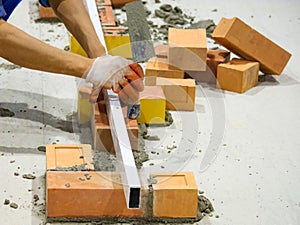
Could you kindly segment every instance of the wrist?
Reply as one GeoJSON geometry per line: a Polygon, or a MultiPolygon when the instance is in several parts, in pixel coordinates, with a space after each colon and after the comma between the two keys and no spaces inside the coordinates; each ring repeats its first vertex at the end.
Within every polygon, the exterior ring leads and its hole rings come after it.
{"type": "Polygon", "coordinates": [[[84,60],[83,64],[80,70],[81,72],[81,77],[84,79],[86,79],[88,73],[92,67],[93,64],[96,59],[85,58],[88,60],[84,60]]]}

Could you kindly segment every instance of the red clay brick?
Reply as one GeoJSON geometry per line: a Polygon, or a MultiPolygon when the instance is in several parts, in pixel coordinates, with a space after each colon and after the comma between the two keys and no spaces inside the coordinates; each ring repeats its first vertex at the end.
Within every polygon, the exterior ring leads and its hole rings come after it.
{"type": "Polygon", "coordinates": [[[92,163],[92,153],[91,146],[86,144],[72,144],[64,145],[58,144],[54,144],[52,145],[47,145],[46,148],[46,166],[47,170],[55,170],[59,168],[63,168],[81,165],[85,165],[86,170],[87,169],[92,170],[95,168],[94,167],[92,163]]]}
{"type": "Polygon", "coordinates": [[[230,59],[230,52],[229,52],[225,50],[217,49],[219,50],[208,50],[207,53],[206,63],[207,63],[206,71],[187,71],[185,74],[185,78],[192,78],[196,80],[197,82],[212,83],[216,83],[217,71],[217,67],[219,64],[228,62],[230,59]]]}
{"type": "Polygon", "coordinates": [[[217,83],[218,87],[222,89],[240,93],[242,93],[248,90],[257,84],[258,82],[259,63],[257,62],[250,61],[238,59],[234,59],[229,62],[225,64],[220,64],[218,67],[217,83]]]}
{"type": "Polygon", "coordinates": [[[194,110],[195,100],[195,91],[196,93],[195,84],[195,80],[193,79],[180,79],[164,78],[158,77],[156,80],[156,84],[157,86],[161,86],[164,92],[166,99],[167,103],[166,104],[166,109],[169,110],[181,110],[192,111],[194,110]]]}
{"type": "Polygon", "coordinates": [[[57,18],[57,17],[52,8],[48,7],[43,7],[43,6],[39,4],[39,10],[40,18],[43,19],[57,18]]]}
{"type": "Polygon", "coordinates": [[[165,173],[153,174],[154,179],[157,180],[157,183],[152,185],[153,187],[153,216],[161,218],[196,218],[198,209],[198,188],[194,176],[193,172],[182,172],[180,173],[173,173],[175,174],[165,173]]]}
{"type": "Polygon", "coordinates": [[[208,67],[212,72],[215,76],[216,78],[217,76],[217,68],[219,64],[223,63],[227,63],[230,59],[230,52],[226,51],[227,50],[223,50],[217,49],[219,50],[208,50],[207,53],[207,58],[206,62],[208,67]]]}
{"type": "Polygon", "coordinates": [[[124,195],[123,186],[120,182],[121,181],[119,173],[114,172],[78,171],[74,172],[68,171],[48,171],[46,181],[46,213],[48,218],[66,218],[70,217],[72,218],[105,217],[145,217],[147,214],[147,210],[148,188],[145,186],[141,191],[141,209],[128,209],[124,195]]]}
{"type": "Polygon", "coordinates": [[[132,2],[137,0],[111,0],[113,6],[116,7],[121,7],[125,5],[127,3],[132,2]]]}
{"type": "Polygon", "coordinates": [[[258,61],[260,64],[260,69],[263,73],[268,74],[275,74],[280,75],[287,63],[291,56],[291,54],[264,36],[255,30],[238,18],[235,17],[231,19],[222,18],[212,34],[212,38],[219,43],[234,53],[243,58],[249,60],[254,61],[258,61]]]}
{"type": "MultiPolygon", "coordinates": [[[[111,153],[115,152],[113,145],[113,144],[109,122],[106,112],[106,108],[104,100],[99,101],[96,105],[95,103],[94,111],[95,119],[92,125],[93,134],[94,138],[94,143],[95,149],[100,150],[105,150],[111,153]]],[[[128,134],[132,149],[134,150],[138,150],[138,125],[136,120],[133,120],[126,118],[125,121],[127,128],[128,134]]],[[[124,115],[127,111],[126,107],[124,108],[124,115]]]]}
{"type": "Polygon", "coordinates": [[[176,67],[182,70],[189,71],[206,71],[206,57],[207,53],[206,36],[206,29],[183,29],[169,28],[168,38],[169,48],[169,56],[168,54],[169,65],[172,67],[176,67]]]}
{"type": "Polygon", "coordinates": [[[99,6],[98,8],[99,16],[101,23],[102,26],[115,26],[116,24],[114,16],[113,9],[111,6],[99,6]]]}

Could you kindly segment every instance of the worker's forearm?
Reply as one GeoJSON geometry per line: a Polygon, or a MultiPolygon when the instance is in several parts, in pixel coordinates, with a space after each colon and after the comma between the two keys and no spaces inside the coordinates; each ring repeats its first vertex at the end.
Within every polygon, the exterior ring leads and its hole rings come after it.
{"type": "Polygon", "coordinates": [[[56,73],[65,74],[81,77],[84,73],[92,64],[93,60],[62,50],[56,48],[46,44],[39,40],[27,34],[21,30],[0,19],[0,56],[15,64],[28,68],[33,69],[50,72],[56,73]]]}
{"type": "Polygon", "coordinates": [[[70,0],[48,0],[51,6],[56,14],[64,23],[67,28],[74,36],[80,44],[84,49],[90,58],[94,58],[105,54],[105,50],[103,46],[99,40],[97,36],[88,14],[83,3],[83,0],[76,0],[78,1],[70,0]]]}

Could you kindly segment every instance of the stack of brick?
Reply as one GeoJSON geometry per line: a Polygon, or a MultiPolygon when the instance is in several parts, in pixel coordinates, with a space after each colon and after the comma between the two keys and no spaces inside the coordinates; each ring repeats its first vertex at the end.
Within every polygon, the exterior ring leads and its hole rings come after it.
{"type": "Polygon", "coordinates": [[[212,34],[213,39],[241,58],[240,60],[234,59],[226,64],[222,64],[218,65],[217,74],[217,86],[223,89],[240,93],[242,93],[248,90],[257,84],[258,80],[259,70],[266,74],[280,75],[291,56],[291,54],[261,34],[242,21],[238,18],[235,17],[231,19],[222,18],[212,34]]]}
{"type": "Polygon", "coordinates": [[[168,45],[160,45],[155,47],[156,57],[148,61],[146,66],[145,85],[152,85],[161,86],[164,92],[166,99],[166,110],[176,110],[193,111],[195,103],[195,79],[184,79],[186,71],[206,71],[206,65],[207,50],[206,41],[206,33],[205,29],[182,29],[170,28],[168,35],[168,45]]]}
{"type": "MultiPolygon", "coordinates": [[[[108,49],[109,54],[114,55],[122,56],[126,58],[132,58],[131,46],[130,45],[130,40],[127,27],[122,27],[118,26],[115,20],[114,11],[113,9],[116,7],[122,7],[127,3],[135,0],[95,0],[97,7],[104,35],[104,39],[106,43],[107,51],[108,49]]],[[[70,51],[84,56],[87,56],[86,52],[78,42],[73,35],[70,35],[70,51]]],[[[57,18],[55,14],[51,8],[45,8],[40,5],[40,18],[42,19],[57,18]]]]}

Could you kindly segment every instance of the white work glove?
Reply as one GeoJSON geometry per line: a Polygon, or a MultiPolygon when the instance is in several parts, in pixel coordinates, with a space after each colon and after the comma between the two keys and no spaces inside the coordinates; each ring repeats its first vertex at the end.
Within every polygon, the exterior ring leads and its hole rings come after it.
{"type": "Polygon", "coordinates": [[[125,103],[129,103],[131,104],[138,101],[138,92],[143,90],[143,85],[142,80],[143,76],[143,72],[141,68],[138,64],[119,56],[112,56],[107,54],[103,56],[96,58],[91,67],[86,74],[86,81],[93,84],[92,101],[96,100],[102,88],[108,89],[112,88],[114,92],[119,93],[121,100],[125,103]]]}

